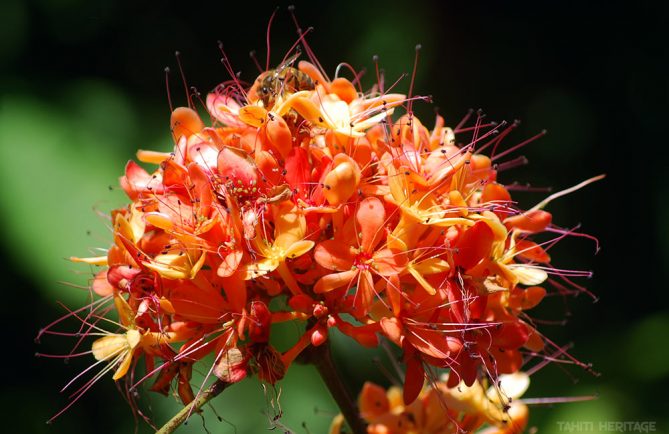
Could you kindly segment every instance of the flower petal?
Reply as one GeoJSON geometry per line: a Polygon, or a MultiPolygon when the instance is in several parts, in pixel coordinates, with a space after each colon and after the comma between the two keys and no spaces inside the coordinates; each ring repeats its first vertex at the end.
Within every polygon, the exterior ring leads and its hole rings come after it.
{"type": "Polygon", "coordinates": [[[403,329],[401,324],[397,318],[393,317],[385,317],[380,320],[380,325],[385,335],[393,342],[397,345],[401,346],[403,335],[403,329]]]}
{"type": "Polygon", "coordinates": [[[385,235],[383,228],[385,222],[386,216],[384,205],[378,198],[372,197],[368,197],[361,201],[356,212],[356,220],[361,240],[361,247],[363,251],[371,253],[385,235]]]}
{"type": "Polygon", "coordinates": [[[226,255],[224,259],[221,263],[217,271],[217,275],[221,277],[228,277],[232,275],[238,268],[240,263],[243,256],[243,253],[241,249],[236,249],[226,255]]]}
{"type": "Polygon", "coordinates": [[[462,233],[455,246],[456,248],[453,255],[456,265],[463,267],[464,269],[468,269],[474,266],[484,258],[488,256],[490,253],[494,239],[494,235],[489,225],[483,221],[479,221],[462,233]]]}
{"type": "Polygon", "coordinates": [[[374,253],[373,258],[373,262],[374,270],[380,275],[385,276],[399,274],[405,270],[408,260],[406,252],[385,248],[387,249],[381,249],[374,253]]]}
{"type": "Polygon", "coordinates": [[[542,284],[548,277],[547,272],[542,269],[534,267],[517,264],[509,264],[508,267],[518,279],[518,282],[524,285],[534,286],[542,284]]]}
{"type": "Polygon", "coordinates": [[[413,402],[419,395],[424,385],[425,373],[421,359],[412,351],[410,355],[405,353],[405,358],[406,368],[403,395],[404,404],[407,405],[413,402]]]}
{"type": "Polygon", "coordinates": [[[353,279],[357,276],[359,270],[356,269],[338,273],[329,274],[324,276],[316,282],[313,289],[314,293],[325,293],[349,284],[351,283],[353,279]]]}
{"type": "Polygon", "coordinates": [[[255,105],[248,105],[243,107],[239,111],[239,119],[243,122],[249,125],[254,127],[259,128],[263,127],[266,121],[267,117],[267,110],[259,106],[255,105]]]}
{"type": "Polygon", "coordinates": [[[286,250],[284,254],[285,258],[289,258],[290,259],[295,258],[301,256],[311,250],[315,244],[314,241],[308,240],[302,240],[294,243],[286,250]]]}
{"type": "Polygon", "coordinates": [[[354,253],[352,251],[352,247],[337,240],[325,240],[317,245],[314,252],[314,258],[319,265],[329,270],[340,271],[350,270],[353,264],[354,253]]]}

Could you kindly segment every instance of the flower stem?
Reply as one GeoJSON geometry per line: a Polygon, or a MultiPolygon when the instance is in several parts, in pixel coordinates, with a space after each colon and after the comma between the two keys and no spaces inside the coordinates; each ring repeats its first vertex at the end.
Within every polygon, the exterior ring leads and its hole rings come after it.
{"type": "Polygon", "coordinates": [[[172,433],[183,423],[189,418],[192,413],[199,411],[199,409],[213,398],[217,396],[231,384],[217,379],[207,390],[203,392],[193,401],[188,405],[183,408],[156,432],[156,434],[168,434],[172,433]]]}
{"type": "Polygon", "coordinates": [[[367,433],[366,425],[360,416],[357,406],[351,398],[350,394],[338,373],[332,359],[329,342],[327,342],[317,347],[311,347],[308,355],[309,361],[315,365],[320,375],[327,387],[329,391],[337,403],[353,434],[363,434],[367,433]]]}

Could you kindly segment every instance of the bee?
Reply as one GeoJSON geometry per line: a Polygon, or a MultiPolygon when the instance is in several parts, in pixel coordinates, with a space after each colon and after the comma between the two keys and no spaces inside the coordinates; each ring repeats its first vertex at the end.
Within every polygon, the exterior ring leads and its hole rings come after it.
{"type": "Polygon", "coordinates": [[[299,91],[308,90],[314,90],[315,84],[309,75],[292,66],[299,55],[299,53],[290,58],[275,69],[269,70],[261,74],[256,80],[254,87],[258,98],[263,101],[264,107],[268,109],[274,105],[277,97],[282,97],[299,91]]]}

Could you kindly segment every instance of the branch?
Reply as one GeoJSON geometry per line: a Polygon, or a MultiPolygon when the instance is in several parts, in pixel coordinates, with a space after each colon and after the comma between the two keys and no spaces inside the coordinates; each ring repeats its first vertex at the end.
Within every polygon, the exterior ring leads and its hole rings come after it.
{"type": "Polygon", "coordinates": [[[200,410],[200,408],[227,388],[231,383],[224,382],[220,380],[218,380],[202,393],[193,401],[188,405],[183,408],[155,433],[158,434],[171,434],[183,423],[189,418],[192,413],[200,410]]]}
{"type": "Polygon", "coordinates": [[[363,434],[367,433],[366,424],[361,418],[357,407],[350,394],[338,373],[332,359],[329,341],[315,348],[311,346],[308,356],[309,361],[315,365],[320,375],[339,407],[346,421],[354,434],[363,434]]]}

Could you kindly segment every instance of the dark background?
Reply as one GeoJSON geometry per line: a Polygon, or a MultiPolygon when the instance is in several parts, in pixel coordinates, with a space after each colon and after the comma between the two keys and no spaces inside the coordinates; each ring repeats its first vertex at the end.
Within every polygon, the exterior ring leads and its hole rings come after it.
{"type": "MultiPolygon", "coordinates": [[[[414,92],[431,96],[450,125],[456,124],[468,108],[483,108],[489,118],[524,121],[508,143],[519,142],[546,127],[549,135],[512,155],[527,155],[531,165],[503,173],[500,180],[563,189],[602,172],[608,178],[549,205],[555,222],[568,228],[577,224],[600,240],[602,249],[596,256],[594,243],[583,239],[568,239],[553,252],[555,265],[595,271],[594,278],[583,283],[600,298],[596,304],[586,296],[549,300],[536,317],[565,323],[544,326],[543,331],[560,344],[575,343],[572,353],[602,374],[597,378],[575,367],[552,365],[536,374],[526,397],[560,397],[598,394],[597,401],[533,408],[531,423],[542,432],[559,432],[559,422],[605,421],[655,421],[657,432],[668,432],[669,322],[667,283],[669,216],[666,147],[668,75],[666,3],[581,2],[349,2],[297,3],[297,14],[303,27],[315,27],[308,40],[329,73],[342,61],[372,70],[372,55],[378,54],[390,82],[412,68],[415,44],[423,44],[414,92]]],[[[228,77],[219,61],[217,40],[221,40],[234,66],[250,82],[256,73],[247,53],[254,48],[264,64],[266,23],[276,3],[227,2],[205,5],[192,2],[147,2],[141,5],[110,1],[4,0],[0,33],[0,165],[2,316],[5,327],[1,404],[3,432],[64,433],[122,433],[134,430],[132,415],[107,375],[53,425],[44,422],[67,403],[67,393],[57,393],[65,383],[92,363],[89,356],[68,362],[33,357],[35,352],[64,353],[73,345],[73,340],[50,337],[35,345],[37,330],[67,312],[55,300],[77,308],[85,299],[86,292],[61,283],[85,284],[90,271],[63,260],[70,255],[84,255],[111,242],[103,213],[125,202],[115,186],[124,164],[138,148],[168,150],[170,143],[163,67],[171,66],[171,96],[177,105],[186,103],[173,53],[180,49],[187,82],[204,93],[228,77]]],[[[336,409],[311,369],[297,368],[283,385],[284,422],[296,432],[322,433],[336,409]]],[[[229,424],[207,419],[210,432],[262,432],[267,425],[268,399],[256,382],[227,391],[214,405],[229,424]]],[[[348,342],[339,338],[338,361],[355,388],[366,378],[385,380],[364,353],[350,351],[348,342]]],[[[278,63],[297,36],[285,7],[282,2],[271,33],[272,64],[278,63]]],[[[156,396],[147,403],[160,423],[178,408],[173,399],[156,396]]],[[[528,208],[546,194],[516,192],[513,196],[528,208]]],[[[423,105],[417,109],[428,128],[433,122],[433,106],[423,105]]],[[[205,432],[197,416],[183,432],[205,432]]],[[[406,93],[409,80],[403,80],[398,89],[406,93]]],[[[374,77],[369,73],[363,83],[371,86],[374,77]]],[[[140,422],[139,432],[151,431],[140,422]]]]}

